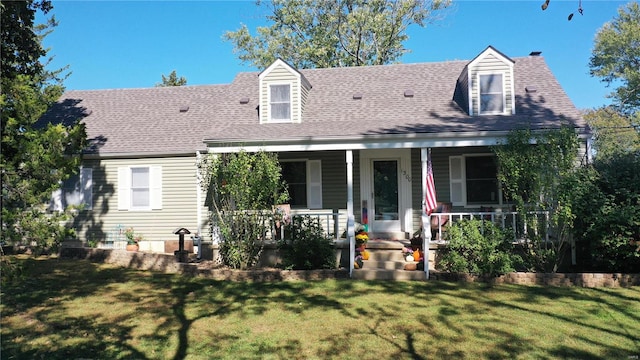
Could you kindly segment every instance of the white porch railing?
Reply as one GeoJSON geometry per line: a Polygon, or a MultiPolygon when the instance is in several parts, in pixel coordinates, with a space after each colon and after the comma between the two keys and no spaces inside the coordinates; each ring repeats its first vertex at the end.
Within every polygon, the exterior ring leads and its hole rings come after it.
{"type": "MultiPolygon", "coordinates": [[[[317,218],[324,231],[326,235],[332,238],[337,240],[341,238],[341,233],[340,229],[346,229],[346,213],[342,214],[340,212],[322,211],[317,212],[309,211],[292,210],[291,217],[309,216],[312,218],[317,218]]],[[[272,236],[274,233],[272,228],[272,230],[272,236]]]]}
{"type": "MultiPolygon", "coordinates": [[[[514,236],[513,242],[520,242],[525,240],[528,234],[534,234],[537,236],[541,236],[548,242],[550,236],[549,225],[549,211],[536,211],[527,213],[526,218],[517,212],[497,212],[467,212],[433,213],[431,216],[433,225],[434,221],[437,225],[432,227],[432,241],[439,243],[444,243],[443,236],[447,226],[463,219],[483,219],[491,222],[504,229],[511,229],[514,236]],[[533,228],[530,228],[531,224],[535,224],[533,228]]],[[[317,212],[309,211],[292,210],[292,217],[307,215],[318,219],[324,230],[327,235],[337,240],[340,239],[346,228],[347,217],[346,212],[341,212],[321,211],[317,212]]],[[[271,237],[275,234],[273,227],[271,237]]]]}
{"type": "MultiPolygon", "coordinates": [[[[432,242],[445,243],[442,239],[447,226],[463,219],[484,219],[490,221],[504,229],[508,228],[512,230],[515,242],[523,241],[532,230],[534,235],[541,235],[548,242],[550,237],[549,226],[549,212],[544,211],[529,212],[525,215],[534,221],[526,221],[520,213],[514,212],[463,212],[435,213],[431,214],[432,230],[432,242]],[[533,229],[528,228],[530,223],[537,224],[533,229]]],[[[296,210],[292,209],[290,217],[306,216],[318,219],[326,235],[336,240],[340,240],[347,226],[347,215],[345,210],[336,212],[329,210],[324,211],[302,210],[296,210]]],[[[98,248],[119,249],[125,249],[127,244],[122,226],[117,226],[108,233],[106,240],[98,244],[98,248]]],[[[266,224],[269,231],[266,238],[274,240],[276,234],[274,224],[266,224]]]]}
{"type": "Polygon", "coordinates": [[[504,229],[510,228],[514,236],[514,242],[520,242],[525,240],[527,235],[532,231],[537,236],[543,236],[544,240],[549,242],[550,230],[549,211],[534,211],[532,212],[527,212],[524,218],[521,213],[515,212],[467,212],[445,213],[435,213],[431,215],[432,219],[432,241],[440,243],[444,243],[443,238],[443,233],[448,225],[463,219],[483,219],[491,222],[504,229]],[[532,229],[529,228],[530,224],[537,225],[532,229]],[[433,226],[435,221],[436,226],[433,226]]]}

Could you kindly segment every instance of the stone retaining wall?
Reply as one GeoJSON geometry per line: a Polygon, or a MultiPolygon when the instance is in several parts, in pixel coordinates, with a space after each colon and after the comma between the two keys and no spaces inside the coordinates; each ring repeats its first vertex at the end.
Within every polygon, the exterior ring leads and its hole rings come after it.
{"type": "Polygon", "coordinates": [[[100,249],[77,247],[62,247],[60,253],[60,257],[68,259],[85,259],[93,262],[108,263],[130,268],[193,276],[200,276],[217,280],[240,281],[288,281],[303,280],[308,281],[335,278],[348,278],[348,271],[343,269],[329,270],[315,270],[305,271],[285,270],[269,268],[253,270],[236,270],[224,268],[207,267],[197,263],[178,263],[174,255],[142,252],[130,252],[123,250],[100,249]]]}
{"type": "MultiPolygon", "coordinates": [[[[174,255],[139,252],[128,252],[123,250],[100,249],[77,247],[63,247],[60,252],[60,257],[70,259],[85,259],[90,261],[108,263],[130,268],[205,277],[218,280],[243,281],[283,281],[300,280],[345,279],[349,277],[348,269],[300,271],[275,269],[270,268],[242,271],[223,268],[202,267],[196,263],[177,263],[174,255]]],[[[494,278],[490,278],[466,274],[446,273],[434,271],[430,273],[430,280],[466,282],[482,282],[496,284],[509,284],[555,286],[606,287],[621,287],[640,286],[640,274],[602,273],[510,273],[494,278]]]]}
{"type": "Polygon", "coordinates": [[[568,286],[591,287],[627,287],[640,285],[640,274],[604,273],[532,273],[518,272],[506,274],[498,277],[491,278],[466,274],[446,273],[435,272],[430,274],[430,278],[435,280],[469,282],[483,282],[495,284],[541,285],[548,286],[568,286]]]}
{"type": "Polygon", "coordinates": [[[182,273],[185,264],[177,263],[174,255],[142,252],[130,252],[125,250],[103,249],[76,247],[64,247],[60,249],[59,257],[69,259],[85,259],[93,262],[108,263],[130,268],[145,270],[150,270],[169,273],[182,273]]]}

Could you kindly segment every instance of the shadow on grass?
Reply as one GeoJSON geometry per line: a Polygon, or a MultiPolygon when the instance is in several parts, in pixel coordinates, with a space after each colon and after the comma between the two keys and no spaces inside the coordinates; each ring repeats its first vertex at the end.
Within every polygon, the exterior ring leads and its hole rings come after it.
{"type": "Polygon", "coordinates": [[[111,283],[122,283],[130,281],[135,278],[135,272],[127,269],[111,268],[84,261],[67,261],[44,257],[36,258],[13,258],[23,269],[23,277],[20,281],[2,285],[2,359],[68,359],[94,357],[114,359],[121,358],[145,359],[145,355],[126,343],[131,339],[132,326],[126,325],[118,319],[103,319],[99,316],[89,315],[80,316],[70,315],[68,310],[63,304],[68,301],[93,295],[111,283]]]}
{"type": "MultiPolygon", "coordinates": [[[[353,351],[354,341],[364,339],[385,349],[386,354],[394,358],[464,358],[476,353],[485,358],[515,358],[533,353],[543,358],[571,357],[586,358],[620,358],[639,354],[638,325],[624,329],[626,323],[640,323],[638,304],[640,293],[634,288],[622,292],[614,290],[505,285],[497,286],[443,282],[401,282],[340,280],[323,282],[230,282],[110,267],[81,260],[70,260],[21,258],[26,276],[22,281],[2,286],[2,359],[24,358],[71,359],[83,358],[122,359],[189,358],[193,357],[212,358],[229,353],[227,347],[249,341],[255,357],[298,358],[310,347],[293,335],[285,341],[269,341],[269,336],[256,337],[250,326],[239,334],[215,326],[228,322],[248,322],[271,310],[302,317],[334,313],[346,320],[334,326],[344,327],[315,339],[316,345],[309,357],[338,358],[377,353],[375,348],[353,351]],[[516,331],[521,324],[507,318],[501,318],[502,312],[540,319],[556,326],[584,328],[603,337],[602,342],[581,334],[575,335],[575,341],[542,348],[531,341],[531,334],[516,331]],[[576,307],[578,303],[592,309],[596,318],[584,319],[563,315],[558,306],[576,307]],[[486,345],[481,349],[469,349],[457,346],[466,342],[486,345]],[[626,341],[625,346],[603,340],[607,335],[626,341]],[[580,348],[584,343],[590,343],[599,350],[580,348]],[[389,322],[393,318],[411,319],[407,321],[389,322]]],[[[290,330],[295,333],[297,324],[293,323],[290,330]]],[[[248,349],[240,347],[239,356],[248,349]]]]}

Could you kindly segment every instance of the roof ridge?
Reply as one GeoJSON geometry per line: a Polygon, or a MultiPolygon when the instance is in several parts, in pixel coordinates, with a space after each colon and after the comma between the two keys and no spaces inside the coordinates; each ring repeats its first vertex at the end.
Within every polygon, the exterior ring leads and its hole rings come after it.
{"type": "Polygon", "coordinates": [[[183,88],[189,89],[200,88],[223,87],[227,86],[228,87],[231,83],[215,83],[213,84],[198,84],[192,85],[170,86],[166,86],[162,87],[160,86],[142,87],[120,88],[93,89],[78,89],[66,90],[65,93],[84,92],[105,92],[138,91],[147,91],[151,90],[164,91],[170,91],[168,90],[160,90],[165,89],[176,90],[176,88],[183,88]]]}

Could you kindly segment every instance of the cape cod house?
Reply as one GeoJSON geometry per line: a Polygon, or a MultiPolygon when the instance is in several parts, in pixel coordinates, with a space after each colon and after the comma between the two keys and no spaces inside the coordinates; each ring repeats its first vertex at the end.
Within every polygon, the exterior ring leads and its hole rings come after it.
{"type": "Polygon", "coordinates": [[[430,152],[438,202],[451,204],[451,212],[478,212],[482,206],[496,210],[505,206],[496,177],[496,164],[489,147],[502,141],[510,130],[524,128],[539,130],[556,128],[563,124],[576,127],[583,140],[583,155],[586,149],[587,125],[538,52],[514,59],[489,46],[472,60],[323,69],[296,69],[279,59],[261,72],[239,72],[231,84],[86,91],[67,91],[47,116],[52,122],[82,117],[91,143],[75,186],[65,188],[58,204],[85,203],[86,207],[73,221],[82,240],[114,241],[124,228],[132,227],[145,237],[141,250],[163,252],[165,240],[174,240],[173,230],[180,226],[202,234],[205,241],[212,241],[203,191],[198,184],[197,159],[200,154],[263,150],[278,153],[292,197],[290,203],[292,213],[310,213],[323,217],[328,233],[353,235],[352,223],[365,221],[377,237],[407,239],[427,222],[424,208],[427,156],[430,152]]]}

